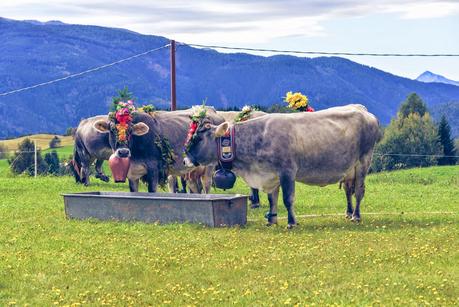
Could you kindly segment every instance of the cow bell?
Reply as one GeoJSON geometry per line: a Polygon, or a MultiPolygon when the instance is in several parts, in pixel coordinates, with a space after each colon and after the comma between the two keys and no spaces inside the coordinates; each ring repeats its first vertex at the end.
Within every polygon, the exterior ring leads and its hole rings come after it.
{"type": "Polygon", "coordinates": [[[213,179],[216,187],[224,190],[233,188],[236,178],[235,174],[232,171],[225,169],[222,168],[217,170],[214,174],[213,179]]]}
{"type": "Polygon", "coordinates": [[[126,180],[130,165],[130,159],[129,157],[125,158],[121,158],[117,156],[114,154],[112,154],[109,159],[109,165],[115,182],[118,183],[124,183],[126,180]]]}

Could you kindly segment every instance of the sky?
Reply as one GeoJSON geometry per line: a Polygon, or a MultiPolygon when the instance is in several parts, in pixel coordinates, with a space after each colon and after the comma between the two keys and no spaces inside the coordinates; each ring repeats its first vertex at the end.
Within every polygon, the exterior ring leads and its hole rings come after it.
{"type": "MultiPolygon", "coordinates": [[[[159,35],[182,42],[211,45],[292,50],[363,53],[450,53],[459,54],[459,0],[407,0],[403,1],[385,0],[368,1],[356,0],[314,0],[310,1],[294,0],[156,0],[152,1],[142,0],[128,1],[120,0],[0,0],[0,16],[20,20],[37,20],[41,21],[58,20],[66,23],[85,24],[124,28],[144,34],[159,35]]],[[[435,57],[429,58],[409,57],[346,57],[356,62],[375,67],[394,74],[414,79],[424,71],[428,70],[454,80],[459,80],[459,57],[435,57]]]]}

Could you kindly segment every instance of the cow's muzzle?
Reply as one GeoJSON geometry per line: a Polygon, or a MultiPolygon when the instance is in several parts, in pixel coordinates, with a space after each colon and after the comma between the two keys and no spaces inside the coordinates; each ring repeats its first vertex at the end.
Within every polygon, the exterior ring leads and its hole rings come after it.
{"type": "Polygon", "coordinates": [[[187,155],[184,159],[183,162],[186,167],[191,168],[199,166],[199,163],[198,163],[191,157],[187,155]]]}
{"type": "Polygon", "coordinates": [[[128,148],[123,148],[125,147],[117,149],[115,153],[117,157],[122,158],[127,158],[131,156],[130,149],[128,148]]]}

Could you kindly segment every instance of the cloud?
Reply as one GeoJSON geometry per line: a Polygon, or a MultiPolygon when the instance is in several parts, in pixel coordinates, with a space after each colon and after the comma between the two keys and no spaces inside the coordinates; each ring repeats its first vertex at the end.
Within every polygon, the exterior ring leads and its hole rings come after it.
{"type": "Polygon", "coordinates": [[[336,18],[349,18],[383,13],[394,14],[404,19],[437,18],[459,13],[459,1],[411,0],[402,1],[388,0],[373,1],[351,0],[326,0],[322,1],[290,0],[281,1],[271,0],[197,0],[193,1],[185,0],[155,1],[139,0],[130,2],[117,0],[83,0],[79,1],[61,0],[17,0],[13,2],[0,1],[0,12],[5,17],[19,19],[58,20],[71,23],[91,24],[125,28],[143,33],[173,37],[178,40],[199,43],[221,42],[229,44],[246,43],[263,43],[278,38],[295,36],[314,37],[327,35],[323,22],[336,18]]]}

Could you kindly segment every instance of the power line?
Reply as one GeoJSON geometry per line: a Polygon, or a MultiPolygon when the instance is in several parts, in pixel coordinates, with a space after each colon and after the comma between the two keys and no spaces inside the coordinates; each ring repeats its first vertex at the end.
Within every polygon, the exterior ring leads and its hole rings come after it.
{"type": "MultiPolygon", "coordinates": [[[[384,156],[395,156],[414,157],[426,157],[445,158],[459,158],[459,155],[436,155],[416,154],[412,154],[392,153],[376,153],[375,151],[374,155],[383,157],[384,156]]],[[[6,153],[34,153],[34,151],[20,151],[11,150],[7,151],[3,151],[6,153]]],[[[53,150],[49,148],[45,150],[53,150]]],[[[40,149],[40,150],[44,151],[41,149],[40,149]]]]}
{"type": "Polygon", "coordinates": [[[296,54],[319,55],[330,55],[353,56],[363,56],[386,57],[459,57],[459,54],[430,54],[410,53],[406,54],[398,53],[363,53],[341,52],[335,52],[313,51],[289,50],[269,49],[259,48],[237,47],[210,45],[194,44],[180,43],[181,45],[185,45],[195,47],[205,48],[222,49],[231,50],[254,51],[263,52],[286,53],[296,54]]]}
{"type": "Polygon", "coordinates": [[[60,78],[45,82],[26,87],[14,90],[8,92],[0,93],[0,97],[28,90],[47,85],[62,81],[80,76],[93,72],[113,66],[133,59],[150,53],[170,46],[170,43],[165,45],[157,48],[151,49],[141,53],[110,63],[89,69],[88,70],[73,74],[60,78]]]}

